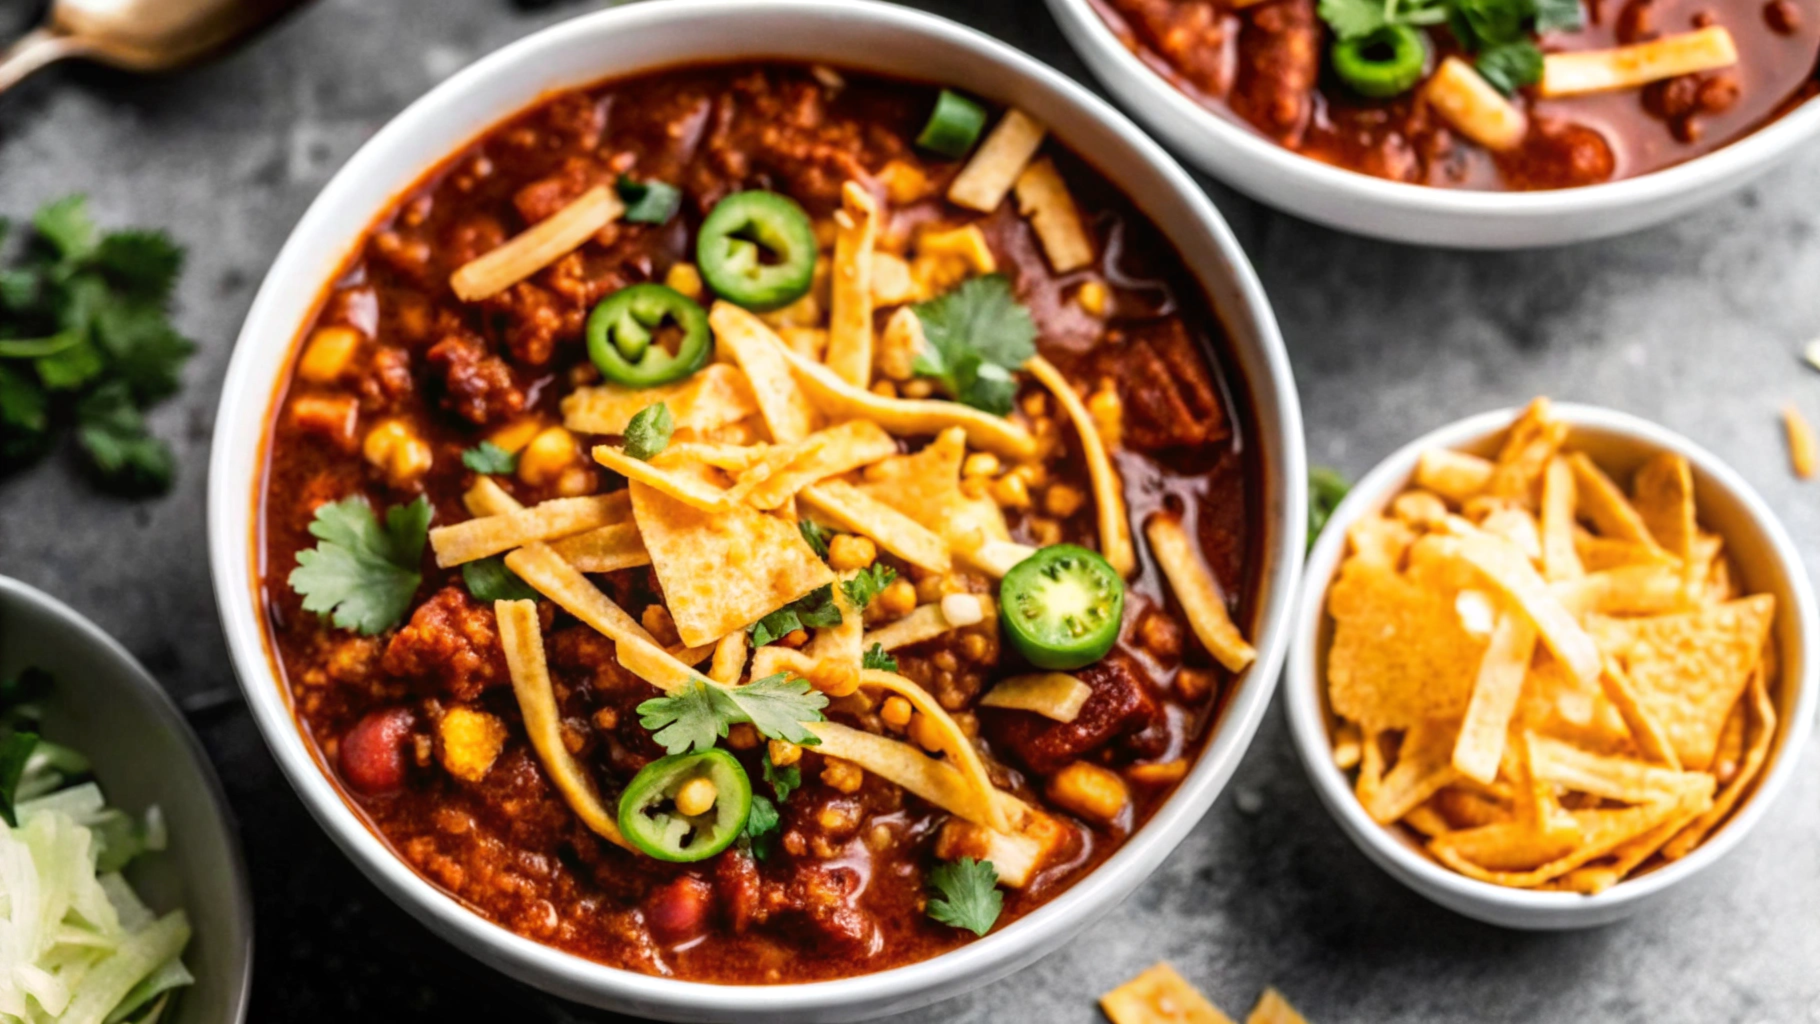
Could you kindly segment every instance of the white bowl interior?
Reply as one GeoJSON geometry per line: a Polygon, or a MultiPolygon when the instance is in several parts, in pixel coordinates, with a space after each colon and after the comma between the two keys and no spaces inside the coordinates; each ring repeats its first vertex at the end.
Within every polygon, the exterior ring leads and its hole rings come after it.
{"type": "Polygon", "coordinates": [[[1776,698],[1779,720],[1777,741],[1755,791],[1721,828],[1690,855],[1591,896],[1510,889],[1460,876],[1431,859],[1404,829],[1372,822],[1353,795],[1349,779],[1332,763],[1324,663],[1333,625],[1325,610],[1326,591],[1340,564],[1346,526],[1380,510],[1407,487],[1420,452],[1441,447],[1492,457],[1517,410],[1500,410],[1463,420],[1415,441],[1384,461],[1358,484],[1329,522],[1310,557],[1292,648],[1286,695],[1297,750],[1321,798],[1362,850],[1387,871],[1424,895],[1462,914],[1505,926],[1530,929],[1574,928],[1604,924],[1635,911],[1647,898],[1698,873],[1734,847],[1767,810],[1793,770],[1812,723],[1820,667],[1808,655],[1806,643],[1815,633],[1815,602],[1799,557],[1774,515],[1747,484],[1714,456],[1684,438],[1647,421],[1603,408],[1556,403],[1556,415],[1573,425],[1568,444],[1585,452],[1616,479],[1624,482],[1646,458],[1667,448],[1686,456],[1692,466],[1701,525],[1723,536],[1744,593],[1775,593],[1779,602],[1774,634],[1782,667],[1776,698]]]}
{"type": "Polygon", "coordinates": [[[1705,156],[1646,175],[1575,189],[1520,193],[1443,189],[1389,181],[1323,163],[1286,150],[1237,120],[1211,111],[1176,88],[1124,45],[1087,0],[1047,0],[1070,43],[1124,107],[1187,159],[1248,195],[1293,214],[1348,231],[1395,241],[1476,249],[1506,249],[1556,245],[1622,234],[1667,221],[1750,181],[1820,133],[1820,103],[1806,103],[1759,130],[1705,156]]]}
{"type": "Polygon", "coordinates": [[[217,418],[209,492],[210,552],[218,604],[236,668],[264,737],[306,805],[370,878],[433,929],[492,965],[557,994],[612,1009],[674,1019],[837,1020],[889,1012],[946,997],[1002,976],[1049,952],[1140,883],[1206,810],[1240,759],[1266,706],[1283,653],[1303,546],[1305,472],[1300,416],[1291,372],[1266,298],[1231,233],[1199,189],[1158,147],[1110,107],[1065,77],[991,39],[942,19],[890,5],[843,0],[673,0],[596,12],[537,33],[466,68],[397,117],[354,156],[306,213],[269,272],[240,335],[217,418]],[[1208,293],[1251,401],[1265,475],[1261,515],[1268,537],[1253,628],[1260,655],[1181,789],[1117,855],[1049,904],[991,936],[935,959],[871,975],[814,984],[739,988],[674,981],[617,970],[521,938],[480,918],[415,874],[369,831],[318,767],[299,733],[265,646],[252,517],[269,406],[297,335],[313,312],[318,288],[335,274],[373,219],[436,162],[550,92],[673,65],[758,57],[862,65],[865,71],[945,83],[1027,110],[1122,189],[1170,240],[1208,293]]]}

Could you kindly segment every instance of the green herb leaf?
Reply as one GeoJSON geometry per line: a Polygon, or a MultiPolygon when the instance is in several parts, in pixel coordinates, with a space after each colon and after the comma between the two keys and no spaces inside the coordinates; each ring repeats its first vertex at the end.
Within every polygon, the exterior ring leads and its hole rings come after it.
{"type": "Polygon", "coordinates": [[[478,446],[464,450],[461,461],[469,469],[480,474],[510,474],[516,470],[517,456],[490,441],[482,441],[478,446]]]}
{"type": "Polygon", "coordinates": [[[35,733],[21,731],[10,733],[0,740],[0,816],[10,826],[17,827],[18,823],[14,807],[16,794],[28,761],[38,744],[39,738],[35,733]]]}
{"type": "Polygon", "coordinates": [[[168,486],[175,469],[175,458],[165,443],[146,432],[141,414],[133,401],[128,385],[123,380],[113,380],[93,390],[78,403],[76,410],[78,440],[94,466],[108,481],[136,489],[161,490],[168,486]]]}
{"type": "Polygon", "coordinates": [[[1002,911],[1002,895],[997,888],[998,875],[991,861],[976,861],[972,858],[962,858],[957,861],[941,864],[932,869],[929,876],[931,886],[942,894],[941,898],[928,900],[926,912],[934,920],[984,936],[992,927],[1002,911]]]}
{"type": "Polygon", "coordinates": [[[804,540],[819,558],[826,560],[829,553],[828,543],[834,532],[808,519],[798,519],[798,528],[804,540]]]}
{"type": "Polygon", "coordinates": [[[1318,15],[1329,27],[1337,38],[1342,40],[1366,37],[1388,26],[1386,4],[1381,0],[1319,0],[1318,15]]]}
{"type": "Polygon", "coordinates": [[[840,583],[843,593],[855,608],[863,612],[878,595],[897,578],[896,571],[890,566],[877,562],[859,571],[851,578],[840,583]]]}
{"type": "Polygon", "coordinates": [[[462,575],[465,586],[475,599],[489,604],[501,600],[537,600],[540,594],[527,584],[505,564],[503,554],[462,564],[462,575]]]}
{"type": "Polygon", "coordinates": [[[0,359],[39,359],[54,356],[82,341],[80,333],[64,332],[41,338],[0,339],[0,359]]]}
{"type": "Polygon", "coordinates": [[[626,205],[622,220],[633,223],[663,224],[679,210],[683,194],[675,187],[663,181],[653,180],[642,183],[621,175],[616,186],[617,192],[626,205]]]}
{"type": "Polygon", "coordinates": [[[1350,490],[1350,485],[1338,471],[1328,467],[1310,467],[1308,478],[1308,501],[1307,544],[1310,550],[1332,514],[1350,490]]]}
{"type": "Polygon", "coordinates": [[[1533,0],[1535,11],[1535,26],[1538,33],[1557,31],[1572,31],[1580,29],[1584,23],[1584,13],[1580,0],[1533,0]]]}
{"type": "Polygon", "coordinates": [[[940,297],[914,306],[927,343],[912,363],[916,373],[936,379],[954,400],[999,415],[1009,413],[1016,386],[1010,374],[1035,355],[1036,328],[1028,310],[1017,301],[1007,278],[997,273],[973,278],[940,297]]]}
{"type": "Polygon", "coordinates": [[[800,765],[792,765],[780,768],[773,763],[768,748],[762,757],[762,771],[764,780],[771,785],[776,795],[777,802],[781,803],[786,802],[790,794],[802,786],[800,765]]]}
{"type": "Polygon", "coordinates": [[[195,349],[195,344],[174,329],[161,308],[148,302],[107,304],[95,313],[93,331],[115,372],[130,385],[138,402],[147,403],[169,396],[178,390],[180,369],[195,349]]]}
{"type": "Polygon", "coordinates": [[[862,668],[894,672],[899,671],[899,663],[895,657],[883,649],[882,644],[876,642],[862,656],[862,668]]]}
{"type": "Polygon", "coordinates": [[[754,794],[751,799],[750,809],[742,837],[744,845],[749,848],[755,858],[762,862],[768,860],[773,850],[775,835],[781,824],[781,816],[771,800],[759,794],[754,794]]]}
{"type": "Polygon", "coordinates": [[[673,429],[672,415],[664,403],[660,402],[642,409],[631,418],[625,432],[625,452],[634,458],[647,461],[665,449],[671,440],[673,429]]]}
{"type": "Polygon", "coordinates": [[[811,687],[807,680],[788,678],[784,673],[776,673],[741,686],[728,688],[724,691],[742,714],[741,721],[749,722],[765,737],[805,746],[819,745],[820,740],[804,723],[825,720],[821,710],[829,704],[827,696],[811,687]]]}
{"type": "Polygon", "coordinates": [[[133,297],[161,305],[169,298],[183,266],[185,252],[160,230],[128,230],[107,234],[102,240],[94,255],[94,263],[126,292],[133,297]]]}
{"type": "Polygon", "coordinates": [[[93,253],[95,245],[95,229],[87,211],[86,196],[72,195],[41,207],[33,217],[34,230],[67,262],[76,262],[86,259],[93,253]]]}
{"type": "Polygon", "coordinates": [[[100,377],[106,368],[99,350],[86,339],[79,338],[75,344],[62,348],[53,355],[35,360],[34,365],[44,386],[52,391],[67,391],[79,389],[100,377]]]}
{"type": "Polygon", "coordinates": [[[1491,85],[1507,96],[1512,95],[1521,88],[1539,82],[1543,69],[1543,54],[1535,44],[1526,40],[1497,44],[1482,50],[1476,58],[1475,66],[1480,75],[1491,85]]]}
{"type": "Polygon", "coordinates": [[[832,601],[832,585],[828,584],[816,589],[794,602],[767,615],[748,627],[753,647],[764,646],[798,629],[838,626],[842,620],[841,613],[832,601]]]}
{"type": "Polygon", "coordinates": [[[49,442],[49,402],[44,392],[28,374],[0,364],[0,462],[24,461],[41,453],[49,442]]]}
{"type": "Polygon", "coordinates": [[[330,616],[335,625],[373,636],[401,622],[421,581],[421,559],[432,511],[425,496],[387,511],[383,529],[365,499],[355,496],[319,508],[308,530],[322,542],[297,554],[298,565],[287,581],[303,598],[304,610],[330,616]]]}
{"type": "Polygon", "coordinates": [[[745,720],[740,708],[731,701],[726,689],[698,677],[678,692],[642,702],[636,707],[642,727],[653,732],[652,738],[671,755],[709,749],[726,736],[731,725],[745,720]]]}
{"type": "Polygon", "coordinates": [[[1526,41],[1528,33],[1526,26],[1536,13],[1534,0],[1449,0],[1448,28],[1467,50],[1480,51],[1506,43],[1526,41]]]}

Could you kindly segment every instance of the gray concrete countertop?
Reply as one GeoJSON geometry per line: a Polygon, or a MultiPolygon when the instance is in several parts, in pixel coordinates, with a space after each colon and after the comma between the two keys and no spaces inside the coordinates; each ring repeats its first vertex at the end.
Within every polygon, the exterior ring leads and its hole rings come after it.
{"type": "MultiPolygon", "coordinates": [[[[448,74],[501,44],[599,3],[477,0],[321,0],[234,56],[188,73],[147,82],[79,66],[49,71],[0,100],[0,213],[19,218],[50,197],[87,191],[102,225],[161,225],[190,247],[177,321],[200,345],[181,394],[150,417],[181,457],[180,477],[169,496],[134,503],[96,492],[65,451],[0,482],[0,569],[65,599],[123,641],[184,704],[223,774],[244,830],[258,908],[254,1022],[507,1020],[561,1022],[607,1019],[480,970],[422,929],[360,877],[308,816],[277,771],[240,702],[216,618],[206,566],[203,499],[211,423],[229,352],[254,291],[287,233],[332,172],[387,119],[448,74]]],[[[1820,758],[1809,757],[1771,817],[1724,863],[1625,924],[1569,935],[1528,935],[1484,927],[1427,904],[1365,861],[1318,806],[1273,708],[1236,778],[1205,820],[1131,900],[1062,951],[1017,976],[902,1021],[1098,1021],[1096,995],[1164,957],[1238,1017],[1267,983],[1279,986],[1318,1024],[1358,1021],[1820,1022],[1820,758]]],[[[1796,361],[1800,345],[1820,332],[1820,148],[1810,147],[1790,166],[1674,225],[1610,242],[1519,254],[1468,254],[1394,246],[1337,234],[1210,188],[1250,253],[1276,306],[1300,382],[1312,459],[1356,475],[1410,437],[1460,416],[1542,394],[1615,406],[1662,422],[1716,451],[1765,494],[1808,556],[1820,555],[1820,504],[1789,473],[1775,415],[1790,400],[1820,417],[1820,378],[1796,361]]],[[[1001,36],[1086,81],[1086,75],[1037,0],[925,0],[924,5],[1001,36]]]]}

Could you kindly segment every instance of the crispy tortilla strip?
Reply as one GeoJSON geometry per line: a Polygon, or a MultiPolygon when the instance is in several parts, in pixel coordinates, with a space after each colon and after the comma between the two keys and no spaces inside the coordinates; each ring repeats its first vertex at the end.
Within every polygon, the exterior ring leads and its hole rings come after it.
{"type": "Polygon", "coordinates": [[[1603,692],[1625,722],[1633,744],[1643,755],[1677,770],[1681,768],[1679,758],[1662,726],[1638,698],[1635,685],[1616,658],[1608,656],[1604,659],[1604,670],[1599,681],[1603,692]]]}
{"type": "Polygon", "coordinates": [[[1602,753],[1635,752],[1630,729],[1619,711],[1605,695],[1599,683],[1587,684],[1569,677],[1552,657],[1545,654],[1537,657],[1525,682],[1515,717],[1516,727],[1553,737],[1602,753]]]}
{"type": "Polygon", "coordinates": [[[814,431],[816,424],[815,408],[792,374],[787,356],[796,356],[832,376],[832,372],[793,352],[765,323],[749,312],[726,301],[716,301],[710,312],[710,324],[718,340],[728,348],[747,377],[757,405],[774,442],[784,444],[800,441],[814,431]]]}
{"type": "Polygon", "coordinates": [[[994,578],[1001,578],[1018,564],[1035,554],[1037,549],[1033,547],[1006,540],[991,539],[966,555],[969,563],[994,578]]]}
{"type": "Polygon", "coordinates": [[[717,442],[682,441],[671,443],[648,461],[664,469],[691,464],[710,467],[734,474],[743,473],[777,456],[780,452],[787,456],[793,453],[790,447],[763,444],[739,445],[717,442]]]}
{"type": "Polygon", "coordinates": [[[1211,655],[1231,672],[1241,672],[1255,660],[1256,652],[1233,623],[1217,583],[1202,561],[1194,543],[1178,519],[1168,514],[1152,515],[1145,528],[1152,552],[1188,618],[1194,633],[1211,655]]]}
{"type": "Polygon", "coordinates": [[[724,363],[712,363],[682,381],[649,388],[634,389],[612,384],[579,388],[561,400],[564,427],[574,432],[588,434],[623,435],[632,417],[647,407],[662,402],[670,411],[675,428],[703,432],[735,423],[758,411],[756,400],[744,374],[738,367],[724,363]]]}
{"type": "Polygon", "coordinates": [[[1436,449],[1420,453],[1414,477],[1415,484],[1457,504],[1481,493],[1490,481],[1494,471],[1493,463],[1477,456],[1445,449],[1436,449]]]}
{"type": "Polygon", "coordinates": [[[1574,828],[1551,831],[1539,831],[1529,824],[1511,821],[1494,823],[1469,829],[1455,830],[1433,838],[1430,845],[1445,844],[1450,853],[1481,868],[1496,871],[1527,871],[1556,861],[1572,853],[1584,838],[1576,820],[1574,828]]]}
{"type": "MultiPolygon", "coordinates": [[[[992,863],[998,875],[999,884],[1012,889],[1022,889],[1050,861],[1073,830],[1048,815],[1023,806],[1021,818],[1008,804],[1007,809],[1019,826],[1016,833],[998,832],[957,817],[951,817],[938,835],[934,853],[939,859],[952,860],[967,857],[992,863]]],[[[996,798],[1002,801],[1012,799],[1001,791],[996,798]]]]}
{"type": "Polygon", "coordinates": [[[1136,570],[1136,560],[1121,480],[1091,415],[1071,384],[1059,370],[1039,355],[1026,362],[1026,369],[1050,390],[1067,414],[1075,429],[1088,470],[1096,505],[1101,555],[1124,577],[1128,577],[1136,570]]]}
{"type": "Polygon", "coordinates": [[[1018,209],[1029,221],[1043,247],[1052,269],[1058,274],[1067,273],[1090,265],[1094,258],[1093,244],[1088,237],[1078,210],[1060,174],[1050,159],[1043,157],[1032,161],[1016,179],[1014,186],[1018,209]]]}
{"type": "Polygon", "coordinates": [[[1358,519],[1347,531],[1349,562],[1357,562],[1395,571],[1418,535],[1407,523],[1379,516],[1358,519]]]}
{"type": "MultiPolygon", "coordinates": [[[[514,498],[489,475],[480,475],[473,486],[463,494],[463,502],[470,514],[477,518],[501,515],[522,510],[526,507],[514,498]]],[[[629,504],[626,509],[629,515],[629,504]]]]}
{"type": "Polygon", "coordinates": [[[1539,484],[1548,465],[1558,452],[1568,433],[1567,425],[1553,418],[1551,404],[1546,397],[1537,397],[1513,423],[1494,465],[1493,472],[1484,489],[1490,496],[1515,500],[1526,506],[1534,506],[1539,484]]]}
{"type": "Polygon", "coordinates": [[[988,214],[997,207],[1041,145],[1046,132],[1045,126],[1016,109],[1008,109],[997,125],[975,151],[971,158],[951,183],[947,194],[950,201],[960,206],[988,214]]]}
{"type": "Polygon", "coordinates": [[[1364,801],[1365,810],[1378,822],[1390,825],[1460,776],[1450,761],[1460,722],[1431,719],[1417,724],[1406,731],[1399,749],[1396,763],[1375,787],[1370,799],[1364,801]]]}
{"type": "Polygon", "coordinates": [[[450,284],[457,297],[466,302],[475,302],[497,295],[578,248],[608,224],[622,215],[625,208],[611,188],[595,186],[547,218],[487,253],[463,265],[451,275],[450,284]]]}
{"type": "Polygon", "coordinates": [[[440,567],[448,568],[491,556],[532,542],[564,537],[601,527],[623,518],[622,500],[609,495],[554,499],[522,510],[467,521],[429,531],[429,539],[440,567]]]}
{"type": "Polygon", "coordinates": [[[630,481],[639,483],[699,510],[727,513],[744,507],[730,495],[727,488],[716,486],[701,473],[692,471],[686,466],[664,467],[633,457],[620,448],[600,444],[593,449],[593,456],[598,463],[624,476],[630,481]]]}
{"type": "Polygon", "coordinates": [[[1671,563],[1627,565],[1549,584],[1550,591],[1571,614],[1581,617],[1593,613],[1613,615],[1653,615],[1681,610],[1689,604],[1681,570],[1671,563]]]}
{"type": "Polygon", "coordinates": [[[816,753],[849,761],[941,808],[982,826],[992,828],[995,813],[1001,820],[1007,818],[1005,802],[1014,798],[994,790],[991,801],[983,801],[977,783],[954,765],[927,755],[909,744],[831,722],[813,722],[804,724],[822,740],[816,753]]]}
{"type": "Polygon", "coordinates": [[[1482,783],[1491,783],[1497,776],[1510,721],[1531,663],[1537,639],[1534,627],[1520,615],[1507,613],[1499,617],[1479,667],[1471,698],[1452,754],[1452,763],[1461,773],[1482,783]]]}
{"type": "Polygon", "coordinates": [[[919,606],[905,616],[865,634],[863,645],[866,650],[876,645],[888,651],[933,639],[957,628],[943,615],[939,601],[919,606]]]}
{"type": "Polygon", "coordinates": [[[728,685],[737,684],[743,674],[749,650],[749,638],[746,630],[740,629],[728,633],[717,642],[708,674],[714,681],[728,685]]]}
{"type": "Polygon", "coordinates": [[[1541,540],[1536,521],[1527,510],[1514,507],[1501,507],[1488,512],[1478,524],[1478,528],[1488,534],[1504,539],[1534,563],[1542,560],[1541,540]]]}
{"type": "MultiPolygon", "coordinates": [[[[745,493],[744,500],[753,507],[763,510],[776,509],[804,488],[823,480],[860,468],[896,454],[898,450],[896,440],[875,424],[866,420],[853,420],[819,432],[802,442],[807,448],[779,471],[772,473],[745,493]]],[[[733,488],[738,494],[743,480],[733,488]]]]}
{"type": "Polygon", "coordinates": [[[1035,438],[1019,424],[955,402],[941,400],[888,398],[850,385],[823,366],[783,347],[779,342],[777,349],[817,406],[834,418],[870,419],[889,432],[899,436],[929,436],[957,427],[964,431],[966,439],[977,447],[1014,458],[1027,458],[1036,451],[1035,438]]]}
{"type": "Polygon", "coordinates": [[[681,640],[690,646],[710,643],[835,580],[832,571],[809,547],[793,524],[739,504],[721,513],[706,512],[636,480],[631,484],[633,513],[681,640]]]}
{"type": "Polygon", "coordinates": [[[676,690],[698,676],[666,651],[645,628],[545,544],[533,543],[506,555],[506,565],[530,586],[583,622],[615,642],[619,660],[626,665],[627,650],[637,647],[649,665],[658,665],[666,660],[673,668],[665,666],[662,672],[642,677],[666,692],[676,690]]]}
{"type": "Polygon", "coordinates": [[[1074,676],[1060,672],[1038,672],[1009,677],[994,685],[977,703],[981,706],[1028,710],[1060,722],[1073,722],[1092,692],[1091,688],[1074,676]]]}
{"type": "Polygon", "coordinates": [[[884,550],[912,564],[944,575],[951,571],[952,563],[947,542],[918,522],[844,481],[826,480],[798,491],[803,504],[832,526],[870,538],[884,550]]]}
{"type": "Polygon", "coordinates": [[[1012,831],[1011,819],[993,797],[996,792],[984,763],[973,743],[950,714],[920,685],[898,673],[866,668],[861,674],[861,686],[882,690],[906,698],[919,715],[925,716],[943,738],[942,749],[949,763],[961,773],[985,809],[986,817],[979,822],[998,831],[1012,831]]]}
{"type": "Polygon", "coordinates": [[[1573,791],[1632,804],[1672,798],[1701,775],[1652,765],[1632,758],[1596,754],[1567,743],[1531,734],[1529,749],[1533,760],[1532,769],[1537,778],[1573,791]]]}
{"type": "Polygon", "coordinates": [[[1685,458],[1672,452],[1662,452],[1645,462],[1633,479],[1634,508],[1651,536],[1662,549],[1680,559],[1690,572],[1694,565],[1696,539],[1698,532],[1691,468],[1685,458]]]}
{"type": "Polygon", "coordinates": [[[1575,550],[1587,572],[1598,571],[1638,564],[1673,565],[1673,558],[1657,547],[1597,536],[1583,529],[1576,529],[1574,538],[1575,550]]]}
{"type": "Polygon", "coordinates": [[[615,815],[603,802],[593,781],[563,742],[561,716],[545,657],[535,601],[496,601],[495,610],[498,630],[514,691],[524,721],[527,737],[552,781],[576,815],[587,827],[612,843],[634,853],[639,853],[620,833],[615,815]]]}
{"type": "Polygon", "coordinates": [[[1614,482],[1582,452],[1574,452],[1568,457],[1575,476],[1579,514],[1592,522],[1602,536],[1644,546],[1654,551],[1661,550],[1641,517],[1614,482]]]}
{"type": "Polygon", "coordinates": [[[1774,595],[1762,594],[1686,613],[1642,619],[1592,618],[1588,624],[1601,647],[1622,662],[1635,688],[1638,702],[1659,725],[1684,768],[1703,771],[1711,764],[1726,717],[1747,686],[1770,630],[1777,604],[1774,595]]]}
{"type": "Polygon", "coordinates": [[[1169,964],[1160,962],[1136,977],[1102,996],[1099,1005],[1113,1024],[1235,1024],[1232,1020],[1208,1001],[1205,996],[1177,974],[1169,964]]]}
{"type": "Polygon", "coordinates": [[[1730,67],[1738,62],[1738,51],[1729,30],[1717,25],[1608,49],[1545,54],[1539,92],[1542,97],[1553,98],[1636,88],[1669,78],[1730,67]]]}
{"type": "Polygon", "coordinates": [[[1543,888],[1594,895],[1621,881],[1658,851],[1668,840],[1702,812],[1700,804],[1687,804],[1666,821],[1613,849],[1606,859],[1578,868],[1543,886],[1543,888]]]}
{"type": "Polygon", "coordinates": [[[872,282],[873,254],[880,220],[877,202],[858,182],[847,181],[841,190],[842,208],[834,214],[836,230],[833,258],[828,346],[823,360],[832,372],[849,383],[865,389],[870,383],[874,350],[872,282]]]}
{"type": "Polygon", "coordinates": [[[971,554],[990,541],[1009,541],[1009,531],[1000,507],[988,497],[969,498],[960,488],[960,470],[966,454],[965,434],[961,428],[949,428],[917,453],[885,459],[868,469],[858,489],[934,531],[945,540],[951,552],[971,562],[971,554]]]}
{"type": "Polygon", "coordinates": [[[1435,528],[1446,519],[1449,513],[1445,503],[1438,495],[1419,489],[1412,489],[1397,496],[1391,503],[1391,517],[1416,530],[1426,530],[1435,528]]]}
{"type": "Polygon", "coordinates": [[[550,547],[560,557],[583,573],[606,573],[650,564],[651,560],[636,523],[624,521],[551,542],[550,547]]]}
{"type": "Polygon", "coordinates": [[[1384,731],[1364,727],[1358,771],[1355,783],[1355,794],[1363,805],[1369,806],[1376,800],[1382,787],[1385,765],[1383,750],[1384,731]]]}
{"type": "Polygon", "coordinates": [[[1454,595],[1412,583],[1386,566],[1353,559],[1345,564],[1328,594],[1328,610],[1334,621],[1333,640],[1326,659],[1329,695],[1335,713],[1370,730],[1409,728],[1428,718],[1459,718],[1466,709],[1487,641],[1466,631],[1455,609],[1454,595]]]}
{"type": "Polygon", "coordinates": [[[1820,467],[1820,439],[1813,426],[1794,403],[1788,403],[1782,410],[1784,429],[1792,470],[1796,477],[1803,480],[1812,478],[1820,467]]]}
{"type": "Polygon", "coordinates": [[[1442,60],[1421,90],[1422,99],[1463,135],[1495,152],[1510,150],[1519,146],[1528,132],[1528,120],[1523,111],[1494,87],[1466,61],[1451,55],[1442,60]]]}
{"type": "Polygon", "coordinates": [[[1267,987],[1247,1018],[1245,1024],[1308,1024],[1307,1020],[1294,1008],[1278,990],[1273,987],[1267,987]]]}
{"type": "Polygon", "coordinates": [[[1778,728],[1778,714],[1768,691],[1768,673],[1760,667],[1753,677],[1746,699],[1750,712],[1751,742],[1737,771],[1716,796],[1713,806],[1696,818],[1662,847],[1663,856],[1671,860],[1683,857],[1695,848],[1728,817],[1755,782],[1767,760],[1778,728]]]}
{"type": "Polygon", "coordinates": [[[1437,555],[1458,560],[1477,569],[1481,576],[1502,591],[1535,625],[1543,641],[1567,670],[1584,681],[1596,680],[1600,669],[1599,649],[1588,634],[1554,596],[1527,558],[1510,544],[1487,534],[1450,537],[1431,536],[1418,543],[1418,547],[1430,544],[1437,555]]]}
{"type": "Polygon", "coordinates": [[[1540,536],[1544,577],[1551,582],[1578,578],[1586,572],[1575,547],[1575,486],[1571,468],[1564,458],[1557,456],[1550,459],[1544,474],[1540,514],[1540,536]]]}
{"type": "MultiPolygon", "coordinates": [[[[855,607],[840,584],[832,589],[832,600],[841,615],[841,623],[830,627],[818,627],[806,650],[807,655],[824,668],[820,678],[829,678],[829,667],[835,667],[840,674],[837,678],[849,680],[854,684],[859,682],[863,661],[864,609],[855,607]]],[[[858,571],[839,573],[838,582],[843,585],[857,577],[858,571]]],[[[855,687],[830,688],[831,692],[844,693],[855,687]]]]}

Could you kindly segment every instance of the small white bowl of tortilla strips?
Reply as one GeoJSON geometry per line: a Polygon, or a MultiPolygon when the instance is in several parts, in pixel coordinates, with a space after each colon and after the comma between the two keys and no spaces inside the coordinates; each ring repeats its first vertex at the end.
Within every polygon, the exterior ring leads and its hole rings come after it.
{"type": "Polygon", "coordinates": [[[1366,856],[1419,893],[1463,915],[1514,929],[1565,929],[1607,924],[1723,857],[1762,816],[1793,771],[1814,714],[1817,667],[1806,647],[1816,628],[1814,598],[1795,548],[1763,500],[1725,464],[1679,435],[1625,413],[1540,399],[1525,409],[1485,413],[1438,430],[1399,450],[1365,477],[1334,513],[1311,555],[1292,642],[1286,696],[1297,751],[1323,801],[1366,856]]]}

